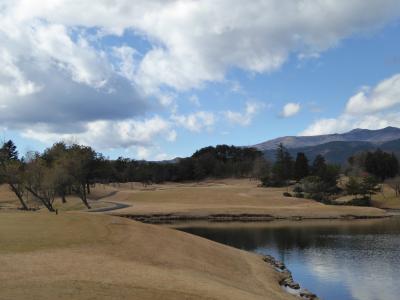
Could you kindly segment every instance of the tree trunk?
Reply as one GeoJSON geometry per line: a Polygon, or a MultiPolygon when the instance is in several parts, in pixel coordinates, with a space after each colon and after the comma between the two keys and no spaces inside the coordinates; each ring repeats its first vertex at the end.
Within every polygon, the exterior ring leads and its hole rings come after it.
{"type": "Polygon", "coordinates": [[[87,190],[87,194],[90,194],[91,192],[90,188],[90,184],[88,182],[86,185],[87,190]]]}
{"type": "Polygon", "coordinates": [[[86,191],[86,189],[85,184],[82,184],[82,190],[80,194],[81,194],[81,197],[82,201],[87,208],[89,209],[91,208],[87,200],[86,191]]]}
{"type": "Polygon", "coordinates": [[[23,210],[29,210],[29,209],[22,196],[18,190],[14,185],[15,184],[10,183],[9,185],[11,189],[15,194],[18,198],[22,207],[23,210]]]}
{"type": "Polygon", "coordinates": [[[62,201],[62,203],[66,203],[67,202],[66,199],[65,193],[62,193],[61,197],[62,201]]]}
{"type": "Polygon", "coordinates": [[[28,187],[26,187],[26,189],[42,202],[45,207],[51,212],[55,212],[55,211],[50,201],[44,197],[41,196],[36,193],[35,191],[28,187]]]}

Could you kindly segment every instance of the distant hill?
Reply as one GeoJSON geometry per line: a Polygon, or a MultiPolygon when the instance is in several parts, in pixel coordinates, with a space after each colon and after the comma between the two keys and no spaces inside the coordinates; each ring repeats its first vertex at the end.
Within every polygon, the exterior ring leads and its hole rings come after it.
{"type": "Polygon", "coordinates": [[[257,148],[262,151],[274,149],[281,143],[287,148],[300,148],[325,144],[331,142],[369,142],[378,145],[390,141],[400,139],[400,129],[395,127],[388,127],[377,130],[359,129],[355,129],[346,133],[340,134],[334,134],[311,136],[290,136],[282,137],[271,140],[254,145],[257,148]]]}
{"type": "Polygon", "coordinates": [[[377,130],[357,129],[351,131],[343,134],[336,134],[313,136],[283,137],[261,143],[253,146],[264,152],[265,156],[271,160],[274,160],[275,149],[280,142],[287,148],[294,157],[299,152],[304,152],[310,160],[314,159],[316,155],[321,154],[331,163],[335,163],[342,164],[346,162],[348,157],[358,152],[378,149],[378,147],[387,152],[393,152],[400,156],[400,129],[393,127],[385,127],[387,128],[377,130]]]}

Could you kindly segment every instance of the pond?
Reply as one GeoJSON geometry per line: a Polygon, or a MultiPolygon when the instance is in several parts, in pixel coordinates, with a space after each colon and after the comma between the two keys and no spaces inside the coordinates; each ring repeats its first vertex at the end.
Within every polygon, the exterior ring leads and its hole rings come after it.
{"type": "Polygon", "coordinates": [[[192,223],[177,225],[177,229],[238,248],[263,254],[270,254],[283,261],[292,273],[295,279],[302,287],[310,290],[322,299],[329,300],[400,300],[400,216],[390,218],[367,220],[345,221],[276,221],[264,223],[192,223]]]}

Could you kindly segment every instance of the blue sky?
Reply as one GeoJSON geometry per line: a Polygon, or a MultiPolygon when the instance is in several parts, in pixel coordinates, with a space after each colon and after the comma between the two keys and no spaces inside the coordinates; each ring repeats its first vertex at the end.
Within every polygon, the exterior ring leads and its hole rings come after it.
{"type": "Polygon", "coordinates": [[[205,146],[220,144],[250,145],[284,135],[312,135],[347,131],[357,127],[375,129],[387,126],[400,126],[400,7],[395,0],[338,2],[324,1],[260,0],[244,5],[242,1],[126,1],[82,3],[67,1],[0,1],[0,127],[2,139],[14,139],[21,152],[41,150],[60,140],[92,145],[95,149],[111,157],[126,156],[138,159],[158,160],[191,155],[195,150],[205,146]]]}

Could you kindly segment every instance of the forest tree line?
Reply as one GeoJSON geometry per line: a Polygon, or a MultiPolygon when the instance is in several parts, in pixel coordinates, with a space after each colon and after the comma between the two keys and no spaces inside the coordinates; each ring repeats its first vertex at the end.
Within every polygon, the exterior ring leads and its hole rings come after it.
{"type": "MultiPolygon", "coordinates": [[[[10,140],[4,143],[0,150],[0,183],[7,184],[19,200],[22,209],[29,209],[26,199],[34,199],[39,202],[50,211],[54,211],[53,203],[58,196],[64,203],[69,195],[78,196],[86,207],[90,208],[88,197],[92,185],[99,183],[126,182],[141,182],[145,185],[170,181],[180,182],[185,181],[202,180],[206,178],[252,178],[261,180],[263,186],[287,186],[296,182],[295,192],[297,197],[304,197],[306,192],[308,197],[321,201],[330,195],[340,192],[337,183],[342,167],[327,163],[322,155],[318,155],[311,163],[304,153],[298,153],[295,159],[291,157],[287,149],[282,145],[278,146],[274,163],[267,161],[260,150],[249,147],[239,147],[224,145],[203,148],[197,151],[190,157],[177,159],[172,161],[156,162],[142,161],[126,158],[110,159],[90,147],[76,144],[70,145],[60,142],[46,149],[41,153],[37,152],[29,153],[21,158],[14,143],[10,140]]],[[[345,171],[350,174],[356,172],[366,172],[378,181],[382,181],[396,176],[399,172],[399,167],[397,159],[394,155],[378,150],[374,152],[361,153],[349,158],[349,168],[345,171]]],[[[354,187],[356,182],[352,181],[354,187]]]]}
{"type": "Polygon", "coordinates": [[[250,148],[221,145],[214,147],[207,147],[195,152],[191,157],[164,162],[153,162],[141,161],[120,157],[115,160],[109,159],[94,150],[90,147],[76,144],[70,145],[60,142],[45,150],[41,153],[37,152],[29,153],[20,158],[15,144],[11,140],[3,144],[0,150],[0,183],[8,184],[19,200],[22,209],[28,210],[27,199],[34,199],[38,201],[50,211],[55,211],[53,204],[56,198],[60,197],[64,203],[68,195],[74,195],[79,197],[87,208],[91,208],[88,199],[91,186],[97,183],[126,182],[141,182],[145,185],[153,183],[159,183],[167,181],[185,181],[200,180],[211,177],[215,178],[238,177],[260,177],[267,169],[268,165],[260,151],[250,148]]]}
{"type": "MultiPolygon", "coordinates": [[[[370,205],[371,195],[375,194],[379,189],[378,185],[385,181],[391,188],[395,190],[396,195],[400,195],[399,163],[397,157],[392,153],[386,153],[379,149],[373,152],[360,152],[348,158],[348,167],[327,163],[323,155],[318,154],[311,163],[305,154],[301,152],[297,153],[295,160],[281,143],[277,149],[275,155],[275,161],[269,173],[265,173],[261,179],[263,186],[278,187],[294,185],[293,191],[295,196],[300,198],[305,197],[326,203],[333,204],[331,199],[341,194],[345,193],[355,196],[355,200],[349,204],[364,205],[370,205]],[[348,182],[342,187],[338,186],[338,182],[341,172],[348,176],[348,182]]],[[[292,196],[290,193],[286,192],[284,196],[292,196]]]]}

